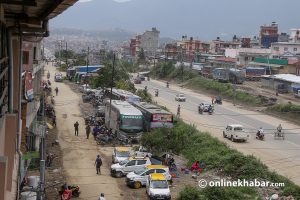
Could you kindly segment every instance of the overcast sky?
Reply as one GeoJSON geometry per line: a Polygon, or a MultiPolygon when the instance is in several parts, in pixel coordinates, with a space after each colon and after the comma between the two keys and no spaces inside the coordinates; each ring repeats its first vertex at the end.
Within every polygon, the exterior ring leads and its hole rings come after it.
{"type": "Polygon", "coordinates": [[[218,36],[225,39],[229,39],[235,34],[239,36],[253,36],[258,34],[260,25],[269,24],[275,20],[279,25],[280,32],[289,32],[290,29],[300,27],[300,0],[289,0],[285,1],[281,0],[80,0],[80,1],[50,22],[51,27],[66,27],[82,29],[104,30],[118,28],[124,29],[136,33],[140,33],[147,29],[154,27],[160,30],[162,37],[171,37],[175,39],[181,38],[182,34],[205,40],[215,39],[218,36]]]}

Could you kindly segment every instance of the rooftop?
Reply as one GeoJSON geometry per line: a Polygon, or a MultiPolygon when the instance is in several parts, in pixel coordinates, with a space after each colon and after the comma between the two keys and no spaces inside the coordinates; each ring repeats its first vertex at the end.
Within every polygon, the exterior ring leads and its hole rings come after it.
{"type": "Polygon", "coordinates": [[[269,78],[273,78],[279,80],[290,82],[298,84],[300,84],[300,76],[298,76],[291,74],[278,74],[274,75],[264,75],[263,77],[269,78]]]}

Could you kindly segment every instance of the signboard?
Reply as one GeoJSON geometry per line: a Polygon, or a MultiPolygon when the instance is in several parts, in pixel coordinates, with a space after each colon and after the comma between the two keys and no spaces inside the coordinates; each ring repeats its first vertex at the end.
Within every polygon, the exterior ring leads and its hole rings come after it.
{"type": "Polygon", "coordinates": [[[34,96],[33,95],[33,85],[32,76],[31,72],[26,72],[25,75],[25,99],[29,101],[33,100],[34,96]]]}
{"type": "Polygon", "coordinates": [[[153,120],[151,121],[156,122],[172,122],[172,115],[160,114],[153,114],[153,120]]]}
{"type": "Polygon", "coordinates": [[[23,161],[24,160],[27,160],[35,158],[39,158],[40,157],[40,153],[35,151],[31,151],[33,152],[28,152],[22,156],[23,161]]]}

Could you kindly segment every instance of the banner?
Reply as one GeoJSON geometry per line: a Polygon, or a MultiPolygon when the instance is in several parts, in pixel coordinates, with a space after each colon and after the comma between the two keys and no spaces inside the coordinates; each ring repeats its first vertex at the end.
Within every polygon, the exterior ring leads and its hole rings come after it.
{"type": "Polygon", "coordinates": [[[34,96],[33,95],[33,86],[32,73],[30,72],[26,72],[25,75],[25,99],[29,101],[33,100],[34,96]]]}

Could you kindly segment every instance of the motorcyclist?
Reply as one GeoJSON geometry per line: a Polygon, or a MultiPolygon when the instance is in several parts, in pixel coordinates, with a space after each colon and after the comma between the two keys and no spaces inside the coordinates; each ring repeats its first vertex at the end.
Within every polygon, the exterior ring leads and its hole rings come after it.
{"type": "Polygon", "coordinates": [[[144,89],[147,93],[147,86],[145,86],[144,89]]]}
{"type": "Polygon", "coordinates": [[[159,93],[158,89],[156,89],[155,92],[155,96],[157,97],[159,93]]]}
{"type": "Polygon", "coordinates": [[[202,113],[203,113],[204,108],[204,104],[202,102],[199,106],[199,112],[202,113]]]}
{"type": "Polygon", "coordinates": [[[167,88],[169,88],[169,82],[166,83],[167,88]]]}
{"type": "Polygon", "coordinates": [[[264,136],[264,131],[262,127],[261,126],[257,132],[257,134],[256,134],[258,138],[263,138],[264,136]]]}
{"type": "Polygon", "coordinates": [[[177,116],[180,116],[180,110],[181,108],[179,103],[177,110],[177,116]]]}
{"type": "Polygon", "coordinates": [[[48,80],[50,77],[50,72],[48,71],[47,76],[48,80]]]}
{"type": "Polygon", "coordinates": [[[277,128],[278,133],[281,133],[282,129],[282,127],[280,123],[277,128]]]}

